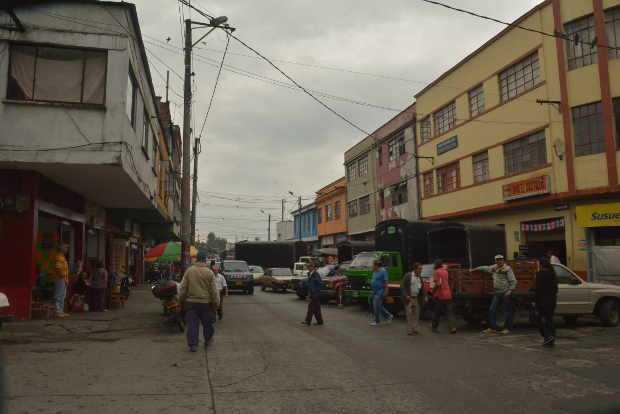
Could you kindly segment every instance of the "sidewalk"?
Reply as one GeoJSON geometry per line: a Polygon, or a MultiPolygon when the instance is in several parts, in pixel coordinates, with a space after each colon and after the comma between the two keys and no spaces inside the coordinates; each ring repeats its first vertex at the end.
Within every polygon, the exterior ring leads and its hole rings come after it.
{"type": "Polygon", "coordinates": [[[32,321],[7,324],[0,334],[0,344],[6,362],[8,413],[75,413],[94,412],[99,413],[162,412],[189,413],[198,410],[203,412],[211,406],[209,387],[205,373],[205,360],[185,351],[184,336],[162,324],[160,315],[160,305],[146,287],[133,290],[125,308],[103,313],[76,314],[66,319],[47,321],[32,321]]]}

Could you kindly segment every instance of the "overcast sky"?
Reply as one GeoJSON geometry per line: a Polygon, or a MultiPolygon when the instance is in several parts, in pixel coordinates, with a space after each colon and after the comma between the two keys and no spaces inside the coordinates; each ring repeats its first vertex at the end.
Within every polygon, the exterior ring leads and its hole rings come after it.
{"type": "MultiPolygon", "coordinates": [[[[411,104],[415,93],[503,28],[503,26],[414,0],[377,1],[373,0],[193,0],[193,4],[213,15],[226,15],[239,37],[276,62],[282,69],[307,88],[378,106],[400,110],[411,104]],[[350,71],[381,75],[377,76],[355,74],[350,71]],[[309,65],[343,69],[335,70],[313,67],[309,65]]],[[[310,199],[319,188],[344,175],[343,158],[345,150],[364,138],[363,134],[337,118],[301,92],[256,79],[256,75],[287,82],[280,74],[232,39],[225,67],[203,135],[202,153],[199,158],[199,193],[198,230],[202,239],[209,230],[230,240],[259,237],[266,240],[267,218],[260,210],[273,213],[272,237],[281,214],[280,199],[287,198],[286,219],[296,203],[288,192],[310,199]]],[[[154,54],[182,76],[183,66],[180,12],[176,0],[135,0],[157,91],[163,95],[165,83],[155,69],[165,74],[166,66],[154,58],[154,54]]],[[[195,101],[193,113],[196,134],[200,130],[226,42],[225,34],[216,30],[195,51],[195,101]]],[[[445,0],[449,4],[512,21],[537,4],[539,0],[445,0]]],[[[325,102],[370,133],[398,112],[324,98],[325,102]]],[[[175,122],[182,123],[182,80],[172,73],[170,98],[175,122]]],[[[189,17],[189,9],[184,8],[184,16],[189,17]]],[[[194,11],[191,18],[201,19],[194,11]]]]}

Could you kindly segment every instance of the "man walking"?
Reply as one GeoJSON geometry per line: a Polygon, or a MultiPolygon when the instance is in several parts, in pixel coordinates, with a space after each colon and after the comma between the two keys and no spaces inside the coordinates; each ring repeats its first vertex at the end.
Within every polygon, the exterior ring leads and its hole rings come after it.
{"type": "Polygon", "coordinates": [[[420,310],[419,306],[418,297],[421,292],[422,285],[422,281],[420,277],[416,272],[416,268],[414,264],[409,272],[405,274],[401,283],[401,291],[404,305],[406,309],[406,313],[408,330],[407,331],[408,335],[416,335],[420,333],[417,329],[419,316],[418,314],[420,310]]]}
{"type": "Polygon", "coordinates": [[[205,263],[197,262],[187,269],[179,286],[179,300],[184,306],[187,329],[187,342],[190,352],[196,352],[199,341],[199,325],[202,324],[205,344],[205,348],[208,346],[214,334],[214,329],[213,324],[215,320],[215,313],[219,305],[219,296],[213,272],[209,269],[205,263]]]}
{"type": "Polygon", "coordinates": [[[222,321],[223,315],[223,298],[228,295],[227,286],[227,282],[224,276],[220,272],[220,267],[215,261],[211,261],[211,269],[215,276],[216,284],[219,295],[220,303],[219,301],[219,306],[217,310],[218,319],[222,321]]]}
{"type": "Polygon", "coordinates": [[[53,256],[54,266],[54,270],[52,274],[54,281],[54,296],[56,312],[56,316],[62,318],[69,316],[68,314],[64,312],[67,287],[69,276],[69,266],[66,257],[68,250],[68,246],[64,245],[58,250],[56,250],[53,256]]]}
{"type": "Polygon", "coordinates": [[[434,312],[432,324],[432,331],[437,334],[441,315],[445,313],[448,319],[451,334],[455,334],[456,330],[454,316],[452,308],[452,294],[449,282],[449,275],[447,270],[443,264],[442,260],[439,259],[434,261],[434,273],[433,278],[434,286],[433,290],[434,308],[434,312]]]}
{"type": "Polygon", "coordinates": [[[372,303],[375,320],[369,324],[375,326],[379,325],[382,318],[388,322],[388,323],[392,321],[393,317],[383,306],[384,298],[388,291],[388,275],[380,260],[375,260],[373,263],[373,274],[371,283],[371,287],[373,292],[372,303]]]}
{"type": "Polygon", "coordinates": [[[517,280],[511,267],[505,263],[505,259],[503,255],[495,255],[495,265],[487,266],[481,266],[472,270],[477,271],[481,271],[492,274],[494,293],[492,301],[489,310],[488,320],[489,328],[482,332],[489,334],[497,333],[508,334],[513,328],[513,321],[514,319],[511,293],[517,286],[517,280]],[[505,325],[503,330],[500,330],[497,325],[497,313],[500,305],[503,306],[505,317],[505,325]]]}
{"type": "Polygon", "coordinates": [[[321,284],[322,282],[320,274],[316,270],[316,266],[314,262],[310,262],[308,265],[308,292],[310,300],[307,311],[306,317],[302,324],[309,326],[311,323],[313,315],[316,320],[316,325],[323,325],[323,320],[321,311],[320,294],[321,284]]]}

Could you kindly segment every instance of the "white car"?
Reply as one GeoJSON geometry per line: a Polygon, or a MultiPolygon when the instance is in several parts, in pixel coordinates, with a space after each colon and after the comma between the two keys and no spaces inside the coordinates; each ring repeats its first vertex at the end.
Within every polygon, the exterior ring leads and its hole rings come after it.
{"type": "Polygon", "coordinates": [[[9,312],[10,304],[8,298],[4,293],[0,292],[0,329],[2,326],[3,321],[11,320],[13,318],[7,313],[9,312]]]}
{"type": "Polygon", "coordinates": [[[562,265],[553,265],[558,281],[558,294],[555,314],[563,317],[568,323],[575,323],[578,317],[584,315],[596,315],[604,326],[617,326],[620,322],[620,286],[616,285],[604,284],[585,282],[568,268],[562,265]]]}
{"type": "Polygon", "coordinates": [[[293,270],[293,274],[296,276],[306,276],[308,271],[308,263],[306,262],[296,262],[298,263],[294,263],[293,270]]]}

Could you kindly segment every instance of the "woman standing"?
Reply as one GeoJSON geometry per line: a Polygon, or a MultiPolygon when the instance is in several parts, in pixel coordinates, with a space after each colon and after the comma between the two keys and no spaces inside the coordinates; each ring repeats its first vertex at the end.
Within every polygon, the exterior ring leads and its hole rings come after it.
{"type": "Polygon", "coordinates": [[[108,273],[101,261],[98,261],[96,270],[91,275],[89,281],[89,310],[95,312],[104,312],[104,295],[108,280],[108,273]]]}
{"type": "Polygon", "coordinates": [[[554,347],[555,339],[555,329],[553,323],[553,318],[557,300],[558,284],[556,275],[548,257],[544,257],[540,259],[540,269],[536,276],[536,304],[538,321],[540,332],[544,339],[543,346],[554,347]]]}

